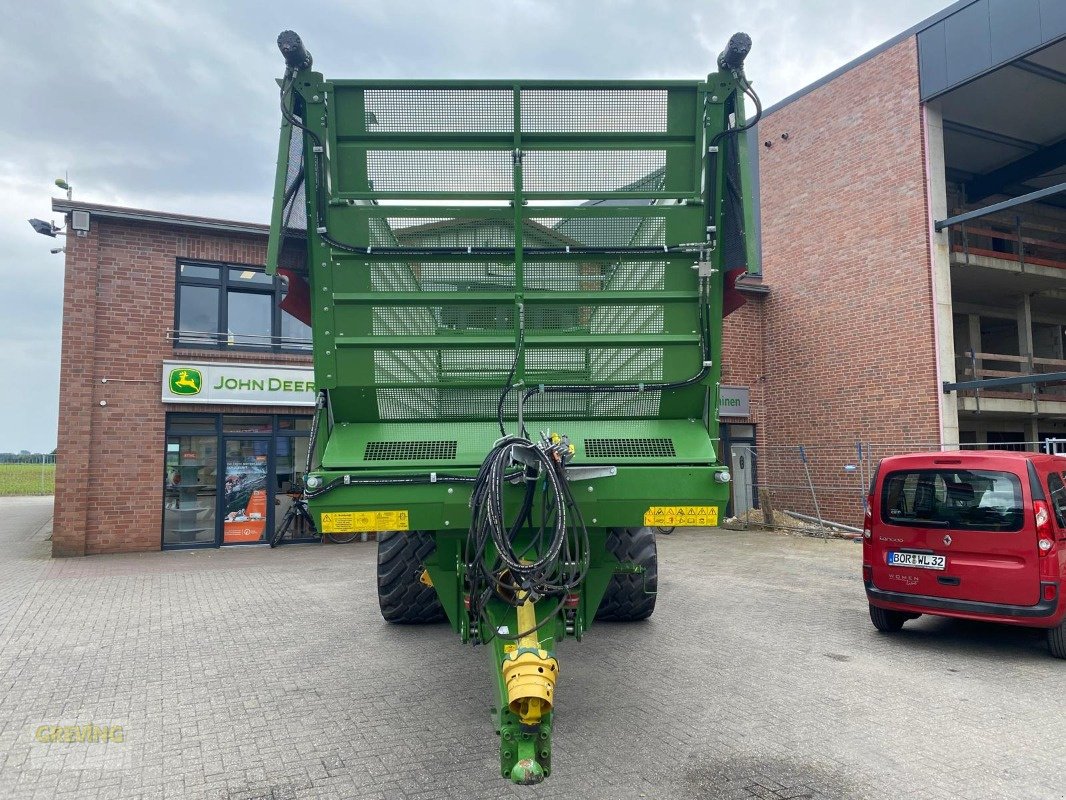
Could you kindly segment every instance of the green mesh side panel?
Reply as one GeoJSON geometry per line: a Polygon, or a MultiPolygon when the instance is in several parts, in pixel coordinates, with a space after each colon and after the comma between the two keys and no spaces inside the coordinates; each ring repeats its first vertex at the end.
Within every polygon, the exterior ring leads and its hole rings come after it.
{"type": "MultiPolygon", "coordinates": [[[[323,387],[350,390],[337,413],[350,420],[492,420],[511,365],[521,386],[639,384],[688,378],[699,370],[697,283],[692,257],[665,253],[667,247],[704,240],[706,210],[701,204],[704,129],[699,84],[551,86],[404,84],[326,83],[325,128],[328,133],[328,219],[330,236],[368,251],[355,253],[329,248],[312,264],[315,299],[316,378],[323,387]],[[655,252],[566,253],[572,250],[656,248],[655,252]],[[480,251],[502,247],[502,257],[480,251]]],[[[531,398],[524,411],[529,419],[701,417],[703,395],[670,405],[657,392],[605,392],[587,395],[544,394],[531,398]]],[[[510,393],[504,414],[515,417],[518,392],[510,393]]]]}

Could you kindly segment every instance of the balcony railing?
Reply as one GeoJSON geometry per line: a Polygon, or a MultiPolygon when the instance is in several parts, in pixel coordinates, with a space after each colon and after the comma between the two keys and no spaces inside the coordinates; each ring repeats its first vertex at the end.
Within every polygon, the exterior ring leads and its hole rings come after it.
{"type": "Polygon", "coordinates": [[[167,339],[179,347],[204,348],[219,350],[258,350],[266,352],[285,352],[310,353],[312,346],[311,338],[303,338],[247,334],[179,330],[169,329],[167,333],[167,339]]]}
{"type": "Polygon", "coordinates": [[[1066,225],[1060,222],[1037,218],[1009,217],[1005,215],[991,215],[969,223],[962,223],[952,228],[951,241],[952,252],[961,255],[963,263],[970,264],[976,256],[1017,262],[1024,272],[1026,265],[1049,267],[1066,270],[1066,225]]]}
{"type": "MultiPolygon", "coordinates": [[[[1066,359],[981,352],[968,351],[956,355],[956,374],[959,381],[989,378],[1003,378],[1066,372],[1066,359]]],[[[965,396],[1005,397],[1015,399],[1029,398],[1060,401],[1066,400],[1066,383],[1043,383],[1012,387],[1002,387],[992,390],[975,390],[959,391],[965,396]]]]}

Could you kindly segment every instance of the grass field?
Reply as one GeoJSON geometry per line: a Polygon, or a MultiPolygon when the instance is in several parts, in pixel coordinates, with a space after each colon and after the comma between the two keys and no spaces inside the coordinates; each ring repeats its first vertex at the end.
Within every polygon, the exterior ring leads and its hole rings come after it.
{"type": "Polygon", "coordinates": [[[55,477],[55,464],[0,464],[0,496],[39,495],[50,495],[54,493],[55,477]]]}

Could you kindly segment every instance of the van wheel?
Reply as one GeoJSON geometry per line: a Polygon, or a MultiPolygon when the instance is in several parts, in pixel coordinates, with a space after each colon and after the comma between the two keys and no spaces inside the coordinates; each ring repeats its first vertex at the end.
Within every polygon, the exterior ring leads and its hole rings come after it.
{"type": "Polygon", "coordinates": [[[1056,627],[1048,630],[1048,644],[1051,655],[1057,658],[1066,659],[1066,620],[1056,627]]]}
{"type": "Polygon", "coordinates": [[[904,613],[880,608],[870,604],[869,609],[870,617],[873,624],[877,630],[883,633],[892,633],[900,631],[905,621],[915,617],[904,613]]]}

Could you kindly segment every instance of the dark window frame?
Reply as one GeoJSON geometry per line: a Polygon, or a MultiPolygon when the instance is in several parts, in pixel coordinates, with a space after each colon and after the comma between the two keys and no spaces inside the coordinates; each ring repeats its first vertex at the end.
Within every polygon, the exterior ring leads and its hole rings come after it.
{"type": "Polygon", "coordinates": [[[312,355],[310,336],[306,347],[280,343],[283,313],[280,304],[286,293],[285,281],[279,276],[275,276],[271,284],[254,283],[246,284],[235,282],[230,276],[231,270],[265,273],[264,266],[226,262],[215,262],[193,259],[178,258],[175,262],[174,322],[174,349],[198,349],[268,353],[301,354],[312,355]],[[223,339],[228,327],[228,299],[230,291],[267,296],[271,297],[270,341],[261,345],[248,342],[237,342],[230,344],[223,339]],[[216,301],[217,329],[204,335],[218,338],[214,341],[195,341],[181,338],[181,289],[186,286],[216,289],[216,301]],[[182,266],[207,267],[218,269],[218,278],[182,276],[182,266]]]}
{"type": "MultiPolygon", "coordinates": [[[[272,419],[271,430],[252,433],[245,433],[225,431],[223,425],[223,416],[266,416],[259,414],[248,414],[241,412],[196,412],[168,411],[165,415],[162,448],[165,476],[167,445],[171,437],[194,436],[214,436],[216,441],[216,505],[224,490],[225,466],[225,454],[223,444],[225,438],[255,438],[269,441],[270,471],[276,475],[277,441],[282,438],[291,439],[309,436],[309,430],[300,430],[295,423],[293,428],[282,428],[281,420],[310,419],[314,414],[268,414],[272,419]],[[172,428],[173,423],[187,423],[195,420],[204,424],[179,430],[172,428]]],[[[215,541],[208,543],[168,543],[164,541],[165,529],[165,510],[166,490],[164,484],[159,513],[161,550],[205,549],[221,547],[220,534],[221,517],[216,513],[215,541]]],[[[306,541],[315,541],[313,537],[306,541]]]]}
{"type": "MultiPolygon", "coordinates": [[[[882,522],[889,525],[932,530],[1005,534],[1016,533],[1025,528],[1025,497],[1021,480],[1018,475],[1007,470],[987,469],[969,469],[963,470],[921,467],[890,471],[881,480],[880,514],[882,522]],[[907,511],[911,516],[903,517],[895,510],[889,508],[890,498],[889,486],[892,481],[898,479],[906,480],[910,475],[918,476],[911,503],[918,505],[918,492],[934,492],[928,499],[931,510],[938,504],[933,483],[938,477],[944,485],[946,492],[950,492],[952,486],[960,486],[954,481],[949,481],[947,475],[957,475],[964,472],[979,478],[1006,478],[1011,485],[1016,505],[1010,513],[1014,515],[1013,526],[990,527],[958,524],[959,520],[946,519],[940,516],[917,517],[915,507],[907,511]]],[[[960,506],[961,511],[980,506],[960,506]]],[[[906,490],[901,486],[900,499],[906,490]]],[[[941,503],[941,509],[948,508],[941,503]]]]}

